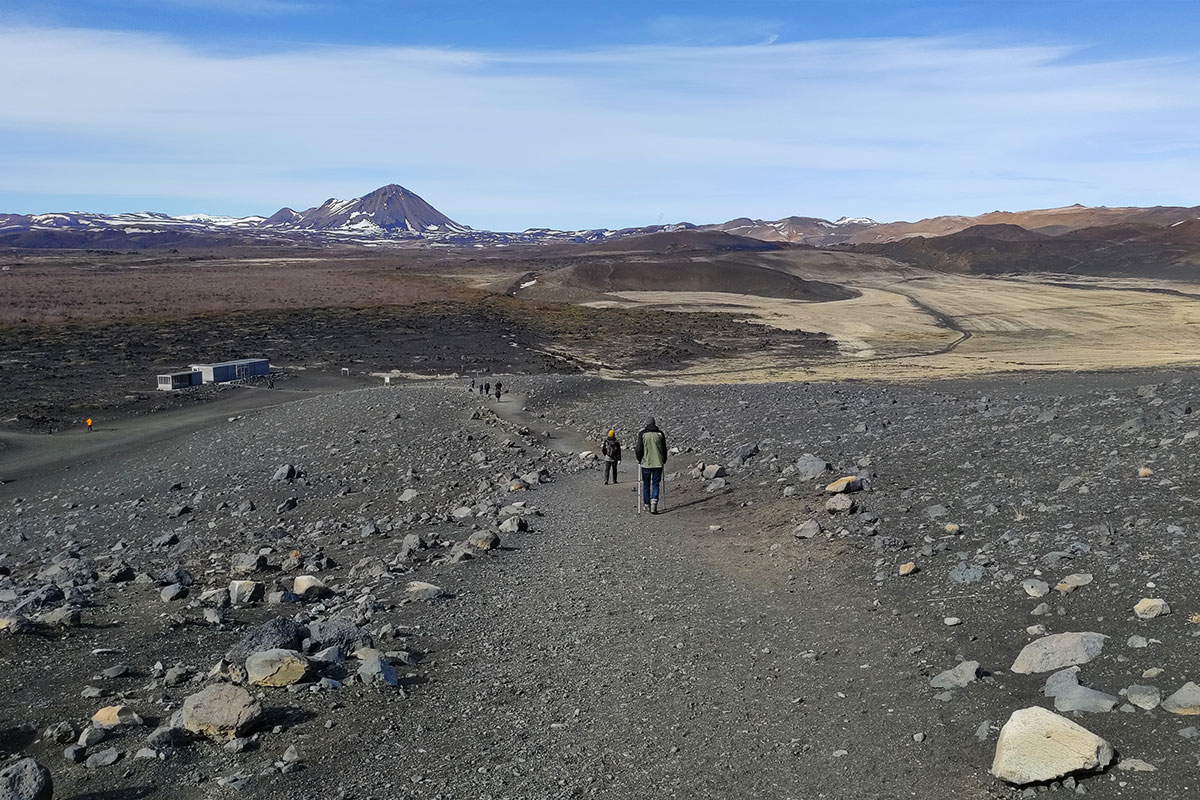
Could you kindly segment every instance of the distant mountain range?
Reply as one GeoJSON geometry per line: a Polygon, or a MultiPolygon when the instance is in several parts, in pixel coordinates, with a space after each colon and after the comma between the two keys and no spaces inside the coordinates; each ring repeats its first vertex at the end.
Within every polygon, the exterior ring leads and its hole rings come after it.
{"type": "Polygon", "coordinates": [[[974,230],[973,239],[1024,241],[1022,231],[1049,238],[1073,232],[1131,226],[1145,234],[1200,218],[1200,207],[1107,208],[1078,206],[1017,212],[996,211],[977,216],[942,216],[911,222],[882,223],[859,217],[834,220],[793,216],[774,221],[740,218],[716,225],[671,224],[619,229],[591,229],[566,231],[536,227],[519,232],[477,231],[450,218],[407,189],[394,183],[349,201],[333,199],[301,212],[286,207],[269,216],[227,217],[200,214],[175,216],[152,212],[109,215],[79,212],[26,215],[0,213],[0,246],[23,248],[128,248],[276,244],[389,246],[405,243],[456,246],[573,243],[594,243],[650,234],[695,230],[720,232],[765,242],[823,247],[854,245],[886,245],[920,237],[928,239],[974,230]]]}
{"type": "Polygon", "coordinates": [[[695,228],[688,224],[650,226],[641,228],[564,231],[540,228],[513,233],[474,230],[453,220],[407,189],[394,183],[350,200],[329,199],[321,205],[300,212],[286,207],[269,216],[229,217],[200,214],[170,216],[152,211],[111,215],[78,212],[25,215],[0,213],[0,246],[24,248],[124,248],[277,244],[346,245],[382,246],[409,243],[422,243],[463,246],[595,242],[634,235],[695,228]]]}

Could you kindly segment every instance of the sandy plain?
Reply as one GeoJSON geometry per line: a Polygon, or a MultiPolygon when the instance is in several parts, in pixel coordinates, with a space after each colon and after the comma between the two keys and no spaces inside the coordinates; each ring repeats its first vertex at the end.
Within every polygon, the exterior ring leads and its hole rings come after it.
{"type": "Polygon", "coordinates": [[[1190,364],[1200,358],[1200,285],[1153,280],[1090,278],[1051,275],[1034,278],[998,278],[915,271],[910,268],[895,270],[838,270],[802,268],[804,278],[834,282],[858,290],[860,296],[847,300],[813,303],[727,293],[623,292],[608,300],[589,304],[600,307],[653,307],[675,311],[720,312],[748,316],[767,327],[826,333],[837,342],[841,358],[817,364],[781,365],[750,357],[737,364],[701,363],[672,377],[677,380],[707,382],[858,379],[915,380],[999,372],[1108,370],[1190,364]]]}

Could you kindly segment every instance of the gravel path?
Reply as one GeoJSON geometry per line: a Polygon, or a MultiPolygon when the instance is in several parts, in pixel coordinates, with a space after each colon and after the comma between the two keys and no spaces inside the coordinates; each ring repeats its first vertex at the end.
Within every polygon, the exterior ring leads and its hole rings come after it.
{"type": "Polygon", "coordinates": [[[389,790],[373,780],[351,790],[356,796],[522,798],[555,797],[986,797],[987,776],[950,750],[934,751],[913,741],[914,723],[893,701],[893,692],[911,693],[912,661],[901,642],[885,644],[894,618],[875,612],[870,601],[842,583],[836,563],[824,558],[800,575],[739,569],[724,545],[705,544],[711,497],[674,481],[666,514],[635,517],[633,483],[605,487],[597,470],[563,478],[530,497],[546,513],[534,530],[505,540],[520,552],[489,562],[477,576],[462,570],[462,590],[444,607],[438,629],[448,649],[433,654],[443,675],[411,698],[396,729],[396,759],[388,769],[389,790]]]}

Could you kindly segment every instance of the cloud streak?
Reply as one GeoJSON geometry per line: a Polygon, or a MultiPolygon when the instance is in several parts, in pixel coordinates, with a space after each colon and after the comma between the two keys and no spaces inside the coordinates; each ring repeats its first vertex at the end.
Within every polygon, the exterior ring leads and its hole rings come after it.
{"type": "Polygon", "coordinates": [[[650,46],[523,52],[416,48],[306,46],[267,54],[214,53],[152,35],[96,30],[9,27],[0,31],[0,208],[18,210],[10,203],[74,195],[162,198],[169,211],[187,203],[209,203],[203,211],[271,212],[276,205],[318,203],[330,194],[357,195],[386,182],[402,182],[466,224],[497,228],[639,224],[661,217],[705,222],[738,215],[867,214],[888,219],[1052,204],[1190,202],[1200,171],[1200,152],[1193,133],[1200,121],[1200,61],[1196,57],[1084,62],[1070,46],[1000,46],[953,38],[856,40],[744,45],[650,46]]]}

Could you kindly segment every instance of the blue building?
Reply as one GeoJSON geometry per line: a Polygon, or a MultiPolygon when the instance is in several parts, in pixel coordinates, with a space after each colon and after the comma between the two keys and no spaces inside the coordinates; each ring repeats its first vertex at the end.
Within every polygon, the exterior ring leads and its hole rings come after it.
{"type": "Polygon", "coordinates": [[[203,384],[216,383],[222,383],[256,377],[264,377],[270,375],[270,365],[268,359],[240,359],[210,364],[196,364],[190,365],[190,369],[200,373],[203,384]]]}

